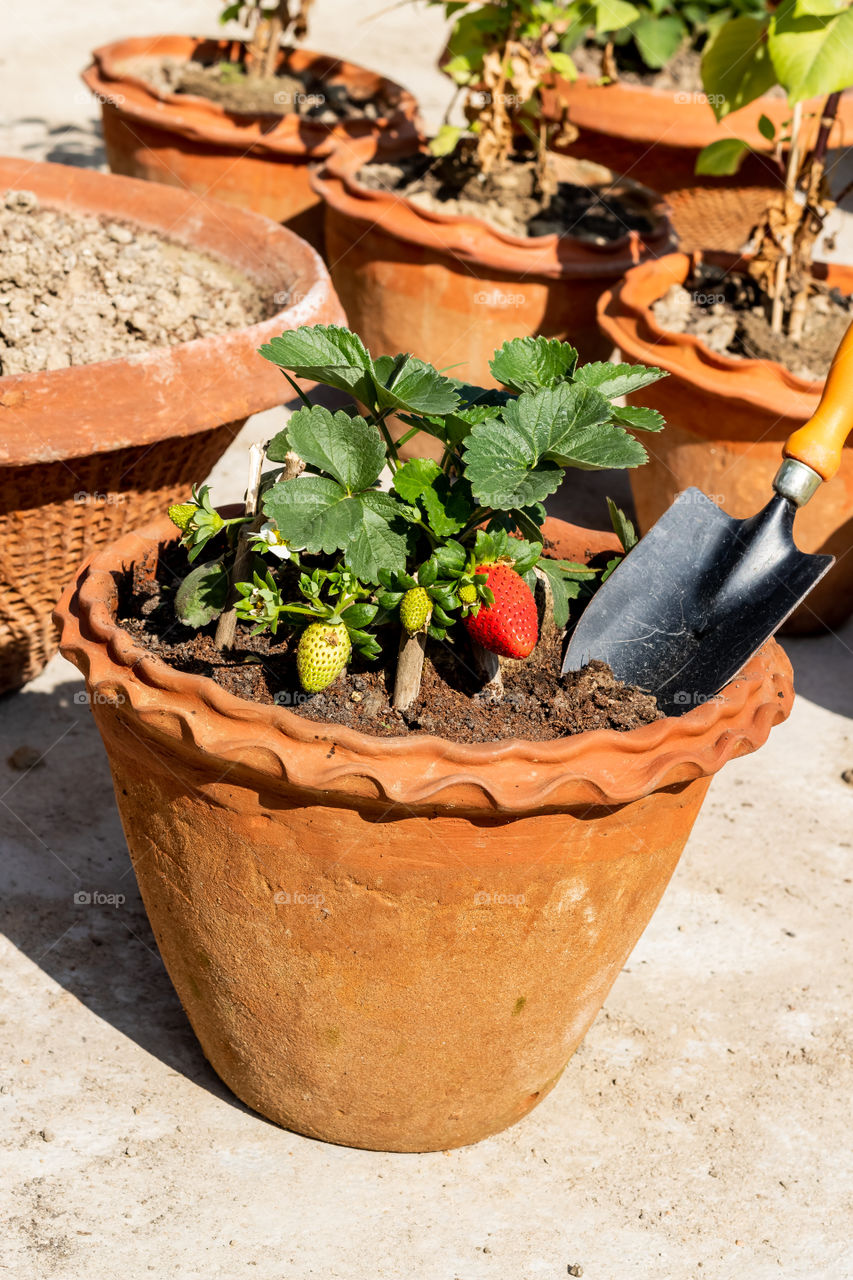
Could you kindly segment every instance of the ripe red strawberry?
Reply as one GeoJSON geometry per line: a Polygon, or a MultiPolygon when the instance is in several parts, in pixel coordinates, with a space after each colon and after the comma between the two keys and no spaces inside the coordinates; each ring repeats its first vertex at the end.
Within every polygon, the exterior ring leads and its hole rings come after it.
{"type": "Polygon", "coordinates": [[[488,575],[486,584],[495,596],[493,605],[481,604],[476,615],[470,614],[464,618],[464,624],[470,637],[483,648],[504,657],[522,659],[531,653],[538,640],[538,626],[537,609],[532,592],[518,573],[507,564],[497,563],[477,566],[475,573],[488,575]]]}

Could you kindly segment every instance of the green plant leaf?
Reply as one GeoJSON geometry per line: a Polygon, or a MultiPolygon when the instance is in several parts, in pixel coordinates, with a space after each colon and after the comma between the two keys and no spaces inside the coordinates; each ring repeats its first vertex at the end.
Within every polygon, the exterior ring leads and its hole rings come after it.
{"type": "Polygon", "coordinates": [[[373,363],[360,337],[341,326],[304,326],[273,338],[258,350],[265,358],[300,377],[317,381],[325,385],[350,393],[358,400],[372,408],[375,389],[372,373],[373,363]]]}
{"type": "MultiPolygon", "coordinates": [[[[766,19],[741,15],[725,23],[707,45],[703,53],[701,66],[703,87],[718,120],[748,104],[768,91],[776,82],[776,74],[765,37],[766,19]]],[[[732,173],[733,169],[701,170],[697,168],[697,172],[732,173]]],[[[705,148],[703,155],[713,147],[718,147],[730,140],[722,140],[705,148]]]]}
{"type": "Polygon", "coordinates": [[[728,138],[719,140],[708,145],[700,151],[696,162],[695,171],[699,175],[724,176],[731,175],[737,172],[744,157],[749,150],[748,144],[737,138],[728,138]]]}
{"type": "Polygon", "coordinates": [[[553,599],[553,616],[557,627],[561,629],[565,627],[568,621],[570,610],[570,600],[576,598],[581,588],[580,582],[572,578],[568,578],[560,567],[560,562],[552,560],[548,557],[542,557],[537,565],[548,579],[553,599]]]}
{"type": "Polygon", "coordinates": [[[625,395],[657,382],[668,375],[665,371],[658,368],[624,363],[620,364],[613,364],[606,362],[595,362],[581,366],[577,371],[575,377],[576,383],[596,388],[601,394],[610,398],[625,395]]]}
{"type": "Polygon", "coordinates": [[[386,447],[378,429],[360,417],[351,417],[341,410],[333,414],[323,406],[316,405],[295,411],[288,422],[287,437],[290,446],[309,467],[328,474],[338,481],[349,493],[358,492],[375,484],[386,462],[386,447]]]}
{"type": "Polygon", "coordinates": [[[758,127],[761,134],[769,141],[773,141],[775,137],[776,129],[774,124],[767,115],[763,114],[759,118],[758,127]]]}
{"type": "Polygon", "coordinates": [[[619,424],[633,429],[652,432],[660,431],[666,425],[663,415],[658,411],[649,407],[628,405],[630,406],[613,406],[613,420],[619,424]]]}
{"type": "Polygon", "coordinates": [[[394,475],[393,484],[394,488],[406,502],[414,503],[441,473],[441,469],[433,459],[416,458],[410,460],[403,464],[394,475]]]}
{"type": "Polygon", "coordinates": [[[432,459],[413,459],[403,465],[394,476],[394,488],[406,502],[414,502],[420,499],[425,509],[430,527],[437,536],[446,537],[458,532],[465,527],[474,509],[466,484],[460,481],[452,485],[449,478],[432,459]]]}
{"type": "Polygon", "coordinates": [[[640,11],[632,4],[624,0],[594,0],[595,20],[595,30],[599,34],[626,27],[635,22],[640,17],[640,11]]]}
{"type": "Polygon", "coordinates": [[[228,574],[222,562],[217,561],[197,566],[183,579],[175,594],[175,613],[179,620],[186,625],[195,628],[205,626],[220,614],[226,606],[228,594],[228,574]]]}
{"type": "Polygon", "coordinates": [[[574,62],[568,53],[560,50],[548,50],[546,56],[551,67],[556,74],[568,80],[573,81],[577,78],[578,73],[574,62]]]}
{"type": "Polygon", "coordinates": [[[380,569],[389,567],[393,570],[403,570],[406,565],[408,546],[405,534],[394,528],[394,523],[404,520],[404,516],[400,505],[393,495],[376,491],[369,491],[359,498],[361,510],[356,527],[343,549],[347,565],[358,578],[367,583],[377,583],[380,569]]]}
{"type": "Polygon", "coordinates": [[[497,381],[518,392],[553,386],[571,377],[577,365],[578,353],[570,344],[539,336],[512,339],[503,345],[490,362],[491,372],[497,381]]]}
{"type": "Polygon", "coordinates": [[[612,528],[626,553],[630,551],[639,541],[634,525],[621,509],[609,497],[606,499],[612,528]]]}
{"type": "Polygon", "coordinates": [[[653,70],[661,69],[669,62],[681,45],[687,34],[687,28],[680,18],[674,15],[661,16],[649,15],[640,18],[632,24],[631,30],[643,61],[647,67],[653,70]]]}
{"type": "Polygon", "coordinates": [[[853,85],[853,8],[847,8],[833,16],[805,13],[798,17],[795,0],[781,0],[779,6],[771,16],[768,42],[769,54],[779,82],[786,91],[790,105],[817,96],[824,96],[853,85]]]}
{"type": "Polygon", "coordinates": [[[455,149],[464,131],[459,127],[444,123],[429,143],[429,151],[433,156],[440,157],[451,154],[455,149]]]}
{"type": "Polygon", "coordinates": [[[450,413],[459,406],[459,396],[453,382],[441,374],[431,365],[410,355],[380,357],[375,361],[376,402],[379,409],[391,409],[429,416],[450,413]]]}
{"type": "Polygon", "coordinates": [[[355,533],[362,510],[360,499],[351,496],[335,479],[309,476],[281,482],[273,487],[263,496],[262,503],[265,513],[274,520],[283,539],[291,544],[312,554],[331,554],[345,548],[355,533]]]}

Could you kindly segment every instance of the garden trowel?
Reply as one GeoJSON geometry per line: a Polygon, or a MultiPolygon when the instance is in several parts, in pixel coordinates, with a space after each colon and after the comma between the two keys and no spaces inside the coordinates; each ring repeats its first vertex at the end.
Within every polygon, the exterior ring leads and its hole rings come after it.
{"type": "Polygon", "coordinates": [[[562,667],[563,673],[580,668],[593,658],[607,662],[619,679],[653,693],[666,715],[680,715],[713,697],[731,680],[809,593],[834,562],[834,556],[801,553],[792,535],[796,513],[840,467],[842,447],[853,424],[853,323],[833,359],[818,408],[809,422],[790,436],[783,449],[783,460],[773,482],[774,495],[763,509],[748,519],[732,519],[694,487],[684,491],[597,591],[574,631],[562,667]]]}

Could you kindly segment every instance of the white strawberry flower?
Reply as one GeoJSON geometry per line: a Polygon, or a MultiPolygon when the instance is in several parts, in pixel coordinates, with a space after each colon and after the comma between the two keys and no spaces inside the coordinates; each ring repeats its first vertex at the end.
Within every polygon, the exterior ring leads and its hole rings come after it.
{"type": "MultiPolygon", "coordinates": [[[[273,521],[266,521],[255,536],[255,541],[265,544],[264,549],[282,560],[288,560],[291,556],[291,548],[282,538],[273,521]]],[[[257,547],[258,551],[263,548],[257,547]]]]}

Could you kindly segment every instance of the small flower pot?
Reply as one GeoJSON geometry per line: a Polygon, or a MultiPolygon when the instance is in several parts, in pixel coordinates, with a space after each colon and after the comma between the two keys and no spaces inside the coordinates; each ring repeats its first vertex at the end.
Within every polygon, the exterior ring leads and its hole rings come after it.
{"type": "MultiPolygon", "coordinates": [[[[718,122],[704,93],[658,89],[619,82],[601,86],[585,75],[572,82],[554,75],[551,89],[546,95],[546,113],[559,118],[567,105],[571,122],[580,130],[579,136],[567,149],[570,154],[594,160],[647,184],[665,196],[680,246],[685,250],[711,249],[735,252],[743,248],[767,201],[782,185],[782,172],[772,157],[772,146],[757,127],[761,115],[769,117],[780,137],[792,111],[784,97],[761,97],[718,122]],[[699,152],[708,144],[729,137],[741,138],[754,149],[744,160],[738,173],[729,177],[701,176],[694,172],[699,152]]],[[[831,148],[848,144],[853,133],[853,95],[847,93],[841,101],[838,119],[830,140],[831,148]]],[[[803,110],[819,115],[820,101],[805,102],[803,110]]]]}
{"type": "MultiPolygon", "coordinates": [[[[656,321],[650,307],[674,284],[684,284],[693,269],[693,260],[685,254],[671,254],[630,271],[623,282],[600,298],[598,317],[601,330],[627,361],[666,368],[670,376],[642,391],[642,403],[663,412],[668,425],[659,435],[642,437],[650,456],[649,464],[629,474],[641,531],[647,531],[686,487],[697,486],[733,517],[745,518],[758,512],[772,497],[772,484],[787,436],[813,416],[823,385],[791,374],[775,361],[729,357],[712,352],[698,336],[664,331],[656,321]]],[[[802,551],[835,554],[840,560],[785,625],[788,632],[807,632],[840,625],[853,611],[853,546],[853,443],[845,445],[840,473],[796,515],[796,541],[802,551]]],[[[846,294],[853,292],[853,268],[833,265],[816,269],[826,281],[846,294]]],[[[711,254],[711,260],[730,266],[734,260],[711,254]]]]}
{"type": "Polygon", "coordinates": [[[297,73],[308,71],[331,84],[349,86],[366,96],[382,91],[393,107],[387,116],[376,120],[357,118],[332,125],[295,114],[276,116],[228,111],[215,102],[197,95],[160,92],[139,74],[140,68],[163,59],[226,58],[236,42],[175,35],[127,39],[95,49],[92,64],[83,74],[83,80],[101,104],[104,139],[111,171],[175,186],[259,212],[285,225],[319,247],[321,221],[317,216],[318,200],[309,183],[309,165],[329,155],[338,146],[366,136],[375,138],[379,149],[418,136],[416,99],[401,86],[355,64],[303,49],[282,52],[280,63],[297,73]]]}
{"type": "MultiPolygon", "coordinates": [[[[160,546],[176,533],[165,520],[124,537],[95,556],[57,607],[63,653],[86,674],[91,705],[110,759],[116,796],[143,898],[167,969],[209,1062],[242,1101],[286,1128],[339,1144],[391,1151],[424,1151],[470,1144],[519,1120],[553,1088],[650,918],[678,861],[712,776],[729,760],[756,749],[789,711],[793,694],[787,657],[771,640],[719,697],[684,714],[625,733],[598,731],[544,743],[515,740],[467,746],[424,735],[383,739],[239,699],[204,677],[178,672],[141,647],[116,623],[117,574],[138,564],[153,573],[160,546]]],[[[613,537],[552,521],[544,527],[557,555],[579,559],[615,545],[613,537]]]]}
{"type": "Polygon", "coordinates": [[[223,261],[282,299],[277,313],[259,324],[170,347],[153,347],[127,357],[53,371],[0,377],[0,693],[20,686],[39,672],[57,647],[50,615],[61,591],[84,556],[96,546],[151,517],[209,471],[235,437],[249,414],[271,407],[285,399],[280,373],[255,355],[259,345],[284,329],[317,322],[346,322],[325,269],[317,254],[296,236],[266,219],[176,190],[65,166],[0,159],[0,188],[34,191],[42,206],[80,215],[106,214],[223,261]]]}
{"type": "MultiPolygon", "coordinates": [[[[429,211],[392,192],[370,189],[357,179],[361,167],[377,157],[375,144],[368,138],[334,154],[311,178],[325,205],[325,233],[330,271],[352,326],[374,355],[410,349],[440,368],[452,368],[453,375],[478,384],[493,384],[488,365],[495,350],[511,337],[538,334],[566,339],[578,348],[584,360],[606,359],[609,349],[595,326],[595,306],[600,293],[645,256],[664,253],[670,244],[670,229],[662,206],[655,193],[641,189],[655,227],[645,238],[633,230],[610,244],[594,244],[566,234],[523,238],[495,229],[483,220],[429,211]]],[[[561,176],[592,185],[613,177],[600,167],[567,161],[561,176]]]]}

